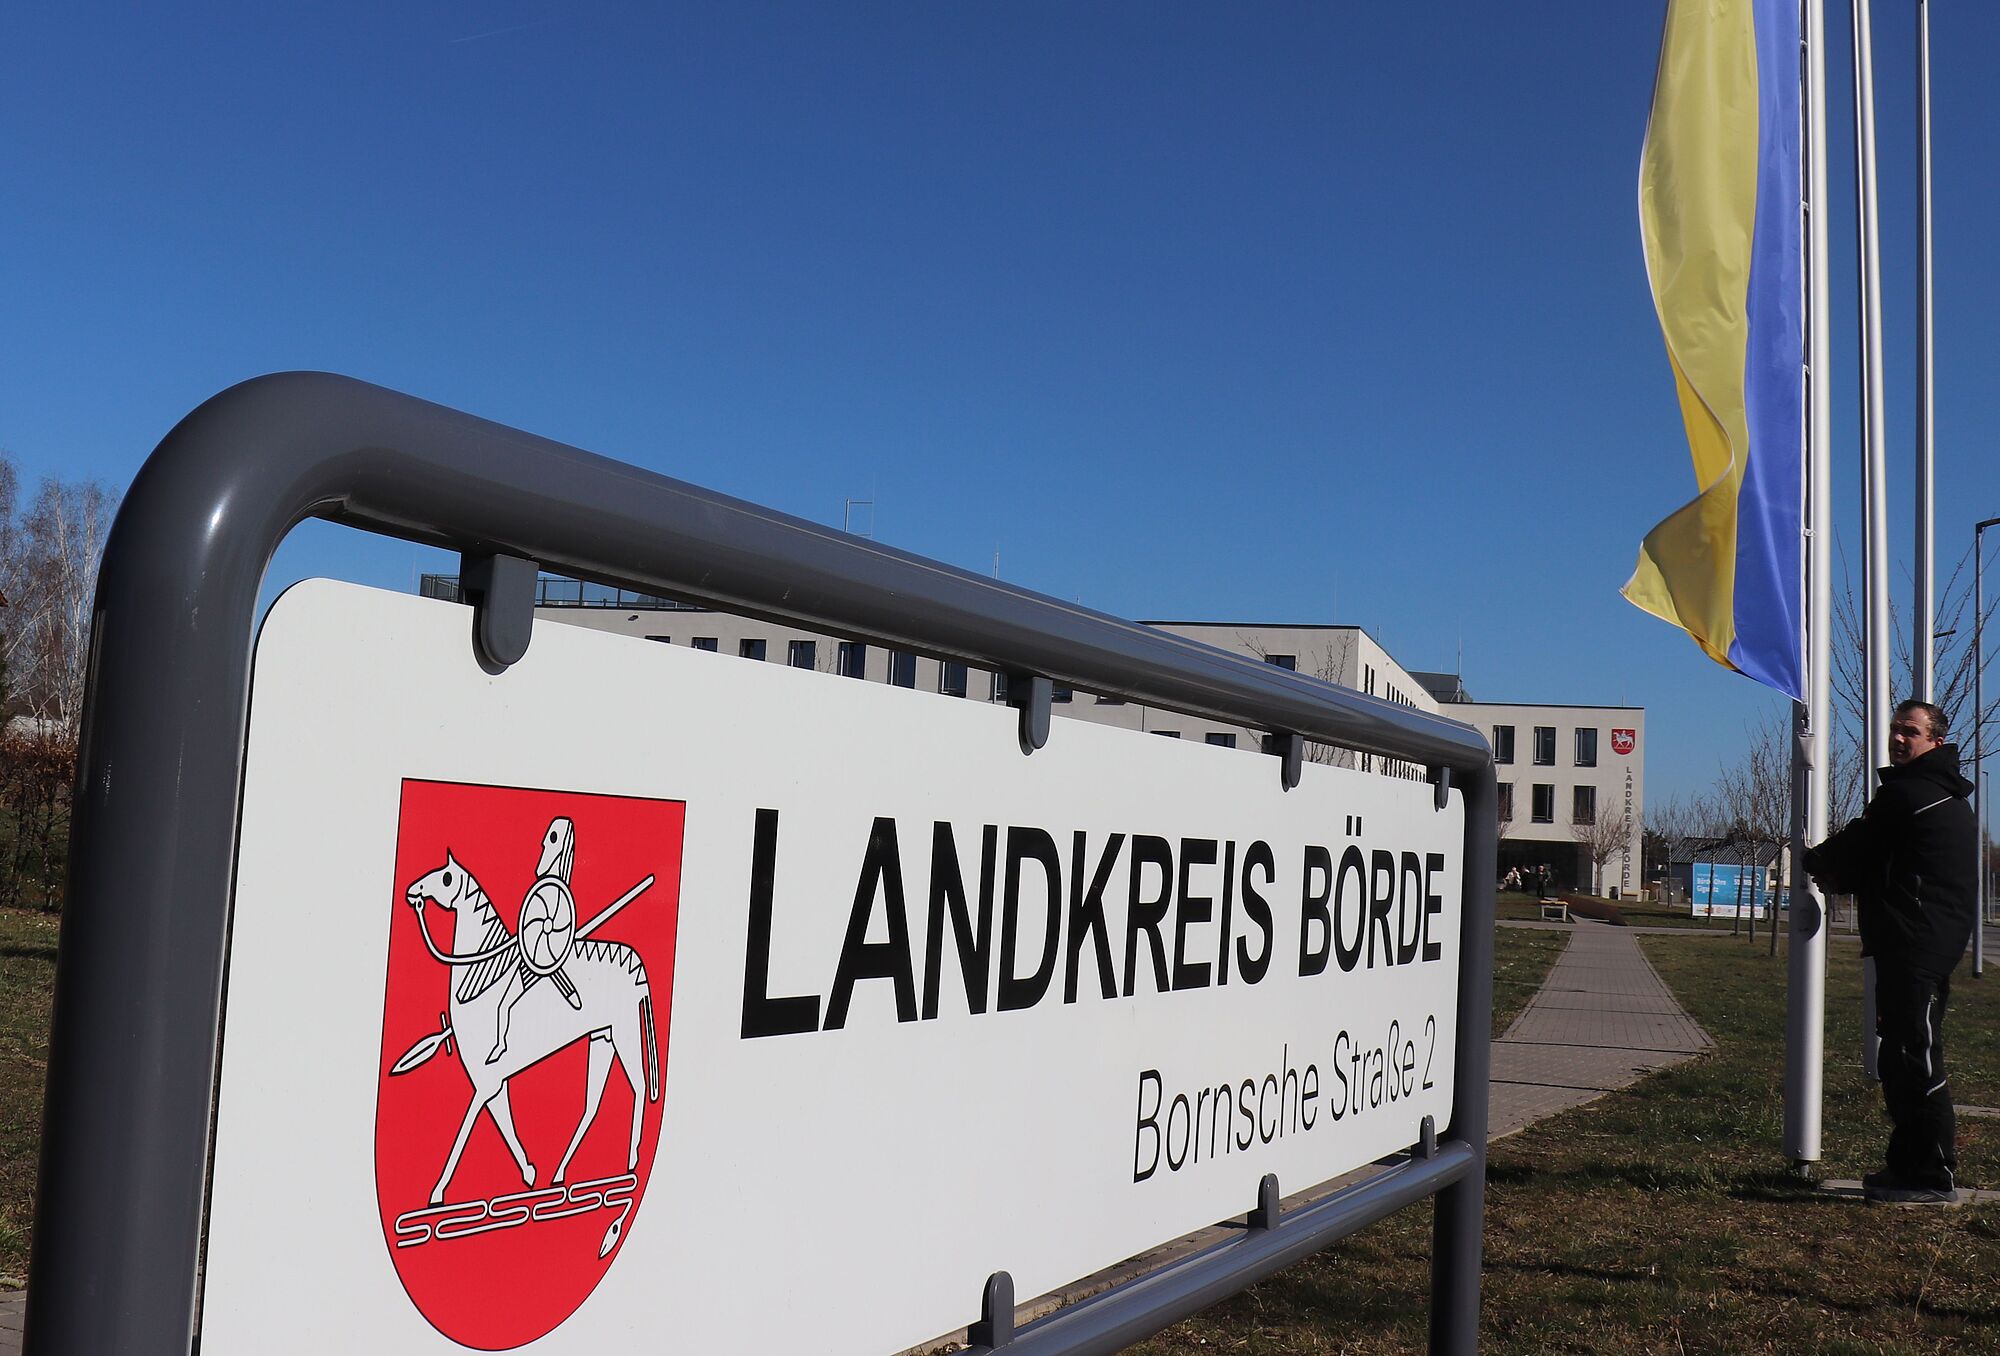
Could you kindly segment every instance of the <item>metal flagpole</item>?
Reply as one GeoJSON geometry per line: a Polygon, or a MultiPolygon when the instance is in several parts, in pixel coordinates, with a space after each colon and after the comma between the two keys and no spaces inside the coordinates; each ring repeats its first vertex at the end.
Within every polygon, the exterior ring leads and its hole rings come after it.
{"type": "Polygon", "coordinates": [[[1796,1166],[1820,1160],[1823,1064],[1826,933],[1823,900],[1802,869],[1805,848],[1827,837],[1830,729],[1830,630],[1831,466],[1829,258],[1828,254],[1824,0],[1805,0],[1807,345],[1806,436],[1806,703],[1794,707],[1792,907],[1789,930],[1786,1056],[1783,1141],[1785,1153],[1796,1166]]]}
{"type": "Polygon", "coordinates": [[[1983,941],[1987,917],[1988,887],[1985,783],[1983,769],[1983,674],[1984,664],[1983,629],[1983,531],[2000,524],[2000,517],[1980,521],[1975,527],[1975,609],[1973,662],[1975,691],[1973,724],[1974,738],[1974,778],[1976,885],[1976,924],[1973,935],[1973,973],[1976,978],[1983,975],[1984,946],[1983,941]]]}
{"type": "MultiPolygon", "coordinates": [[[[1875,791],[1877,770],[1887,762],[1887,729],[1890,704],[1888,562],[1879,249],[1870,0],[1851,0],[1855,96],[1860,314],[1864,376],[1861,386],[1864,436],[1864,478],[1866,657],[1865,719],[1868,793],[1875,791]]],[[[1871,1077],[1876,1076],[1874,965],[1864,960],[1863,1066],[1871,1077]]]]}
{"type": "Polygon", "coordinates": [[[1912,643],[1913,697],[1925,701],[1934,701],[1934,454],[1932,336],[1933,271],[1932,266],[1929,0],[1916,0],[1918,60],[1917,82],[1920,183],[1918,199],[1919,279],[1917,317],[1917,461],[1915,527],[1915,592],[1912,643]]]}

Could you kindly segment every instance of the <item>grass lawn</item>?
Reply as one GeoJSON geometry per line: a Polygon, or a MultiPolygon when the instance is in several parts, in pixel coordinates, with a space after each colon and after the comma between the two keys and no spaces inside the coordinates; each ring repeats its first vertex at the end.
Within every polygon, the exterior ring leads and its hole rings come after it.
{"type": "MultiPolygon", "coordinates": [[[[1821,1196],[1784,1173],[1780,1150],[1784,961],[1735,940],[1650,935],[1641,941],[1661,976],[1718,1043],[1716,1051],[1494,1144],[1489,1167],[1482,1350],[1488,1353],[1828,1353],[2000,1352],[2000,1207],[1983,1205],[1945,1211],[1872,1206],[1821,1196]]],[[[1421,1352],[1426,1344],[1430,1210],[1416,1206],[1151,1340],[1141,1352],[1360,1353],[1421,1352]]],[[[1855,1177],[1877,1164],[1886,1133],[1877,1091],[1858,1071],[1859,959],[1854,944],[1835,941],[1829,964],[1824,1176],[1855,1177]]],[[[1961,968],[1946,1037],[1957,1102],[2000,1105],[2000,977],[1974,981],[1961,968]]],[[[1962,1183],[2000,1189],[2000,1121],[1962,1118],[1959,1129],[1962,1183]]]]}
{"type": "MultiPolygon", "coordinates": [[[[1604,898],[1603,903],[1617,910],[1629,926],[1661,927],[1682,927],[1729,931],[1731,920],[1696,917],[1684,909],[1678,910],[1646,901],[1631,899],[1610,900],[1604,898]]],[[[1534,894],[1503,891],[1496,896],[1496,917],[1504,921],[1542,921],[1542,902],[1534,894]]],[[[1547,902],[1552,904],[1560,902],[1553,894],[1547,902]]]]}
{"type": "MultiPolygon", "coordinates": [[[[1641,943],[1675,993],[1719,1043],[1715,1052],[1495,1144],[1489,1172],[1483,1350],[1489,1353],[1911,1353],[2000,1351],[2000,1206],[1939,1212],[1867,1206],[1818,1196],[1781,1170],[1779,1141],[1784,959],[1730,939],[1649,935],[1641,943]]],[[[1382,1353],[1423,1351],[1428,1297],[1429,1209],[1416,1206],[1151,1340],[1141,1352],[1382,1353]]],[[[41,913],[0,912],[0,1276],[25,1274],[57,923],[41,913]]],[[[1855,946],[1836,941],[1829,973],[1824,1175],[1854,1177],[1875,1164],[1885,1132],[1876,1091],[1857,1070],[1859,971],[1855,946]]],[[[2000,978],[1975,981],[1961,970],[1947,1038],[1958,1102],[2000,1106],[2000,978]]],[[[1496,941],[1496,1031],[1525,1004],[1568,938],[1565,932],[1501,928],[1496,941]]],[[[1965,1118],[1960,1125],[1961,1177],[1967,1184],[2000,1188],[2000,1121],[1965,1118]]]]}
{"type": "Polygon", "coordinates": [[[1504,1032],[1538,990],[1547,974],[1568,944],[1569,932],[1559,929],[1537,930],[1498,927],[1495,938],[1493,990],[1492,1030],[1496,1036],[1504,1032]]]}
{"type": "Polygon", "coordinates": [[[0,1286],[19,1285],[26,1272],[38,1156],[58,924],[54,914],[0,909],[0,1286]]]}
{"type": "MultiPolygon", "coordinates": [[[[1668,927],[1727,933],[1738,927],[1736,920],[1726,917],[1704,917],[1693,915],[1686,906],[1675,907],[1638,899],[1604,900],[1618,911],[1629,927],[1668,927]]],[[[1537,921],[1541,920],[1540,903],[1532,893],[1502,891],[1497,895],[1496,916],[1502,920],[1521,921],[1537,921]]],[[[1765,937],[1768,920],[1760,919],[1757,924],[1758,937],[1765,937]]],[[[1747,931],[1749,921],[1746,917],[1740,926],[1747,931]]],[[[1845,935],[1841,928],[1835,928],[1835,936],[1845,935]]]]}

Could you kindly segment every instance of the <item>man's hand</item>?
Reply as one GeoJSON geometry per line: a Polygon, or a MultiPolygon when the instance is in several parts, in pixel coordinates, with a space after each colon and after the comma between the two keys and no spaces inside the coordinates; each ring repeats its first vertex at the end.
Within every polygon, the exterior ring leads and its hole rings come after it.
{"type": "Polygon", "coordinates": [[[1804,864],[1807,875],[1824,895],[1849,893],[1844,882],[1830,862],[1826,861],[1819,848],[1811,848],[1806,854],[1804,864]]]}

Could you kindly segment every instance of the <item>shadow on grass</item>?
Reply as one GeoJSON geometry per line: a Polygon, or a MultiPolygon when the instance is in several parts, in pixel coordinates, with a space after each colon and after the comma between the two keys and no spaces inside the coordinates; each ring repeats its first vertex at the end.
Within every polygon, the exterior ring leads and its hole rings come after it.
{"type": "Polygon", "coordinates": [[[0,943],[0,958],[39,960],[53,962],[57,955],[57,945],[53,942],[45,943],[23,942],[0,943]]]}
{"type": "MultiPolygon", "coordinates": [[[[1881,1308],[1879,1298],[1872,1296],[1853,1299],[1764,1278],[1755,1288],[1756,1294],[1856,1314],[1867,1314],[1881,1308]]],[[[1929,1296],[1906,1293],[1897,1297],[1897,1308],[1914,1311],[1920,1307],[1923,1313],[1935,1317],[1956,1319],[1972,1325],[1987,1327],[2000,1326],[2000,1308],[1955,1302],[1940,1302],[1929,1296]]]]}
{"type": "Polygon", "coordinates": [[[1528,1164],[1489,1163],[1487,1178],[1489,1185],[1500,1187],[1551,1187],[1587,1190],[1609,1186],[1624,1186],[1643,1191],[1688,1195],[1721,1194],[1740,1201],[1795,1203],[1852,1207],[1853,1201],[1821,1192],[1816,1185],[1780,1170],[1729,1171],[1696,1163],[1669,1163],[1643,1158],[1620,1161],[1595,1161],[1558,1168],[1528,1164]]]}

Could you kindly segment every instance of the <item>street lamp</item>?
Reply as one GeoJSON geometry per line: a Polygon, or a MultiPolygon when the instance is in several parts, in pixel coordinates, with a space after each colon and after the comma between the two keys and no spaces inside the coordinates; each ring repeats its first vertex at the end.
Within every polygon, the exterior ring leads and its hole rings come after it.
{"type": "Polygon", "coordinates": [[[1986,529],[2000,524],[2000,516],[1981,521],[1975,525],[1975,572],[1974,673],[1975,687],[1974,742],[1975,866],[1977,908],[1973,942],[1973,973],[1976,978],[1983,974],[1984,935],[1987,918],[1986,860],[1983,763],[1983,675],[1984,661],[1983,636],[1983,534],[1986,529]]]}

